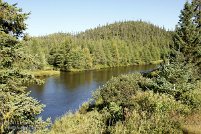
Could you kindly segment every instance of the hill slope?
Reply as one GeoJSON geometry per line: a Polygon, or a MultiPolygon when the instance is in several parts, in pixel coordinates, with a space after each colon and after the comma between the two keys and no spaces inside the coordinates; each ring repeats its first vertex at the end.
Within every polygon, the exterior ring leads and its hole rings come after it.
{"type": "Polygon", "coordinates": [[[150,64],[165,58],[167,55],[169,50],[169,46],[172,42],[170,33],[163,29],[148,23],[140,21],[129,21],[125,22],[116,22],[116,23],[91,29],[76,35],[62,34],[54,34],[46,36],[33,38],[29,41],[28,46],[32,47],[29,52],[35,55],[41,55],[45,58],[39,61],[44,61],[44,64],[48,63],[53,66],[65,71],[95,69],[109,67],[122,66],[140,64],[150,64]]]}
{"type": "Polygon", "coordinates": [[[97,40],[98,39],[106,39],[119,38],[123,40],[127,40],[138,41],[143,38],[144,39],[149,39],[159,37],[167,37],[167,33],[166,30],[154,25],[153,24],[141,21],[127,21],[123,22],[116,22],[112,24],[108,24],[104,26],[100,26],[93,29],[86,30],[86,31],[79,34],[76,36],[84,38],[97,40]]]}

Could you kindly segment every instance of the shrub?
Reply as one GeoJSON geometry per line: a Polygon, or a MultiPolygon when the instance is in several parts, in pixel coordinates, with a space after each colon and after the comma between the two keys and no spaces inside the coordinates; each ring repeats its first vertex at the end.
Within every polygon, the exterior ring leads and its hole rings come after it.
{"type": "Polygon", "coordinates": [[[56,120],[49,133],[52,134],[58,134],[56,133],[63,134],[94,134],[103,133],[105,130],[105,124],[101,114],[96,111],[92,111],[85,114],[81,114],[77,113],[73,114],[68,114],[64,116],[60,119],[56,120]]]}
{"type": "Polygon", "coordinates": [[[135,96],[132,97],[132,103],[134,107],[134,109],[143,112],[143,111],[147,111],[150,115],[154,113],[169,113],[173,112],[176,114],[186,114],[190,112],[190,108],[187,106],[183,104],[179,101],[177,101],[171,96],[167,94],[154,93],[153,91],[144,91],[146,92],[141,91],[137,91],[135,96]]]}
{"type": "Polygon", "coordinates": [[[143,134],[154,134],[173,133],[178,133],[176,134],[182,133],[182,130],[180,128],[180,124],[174,121],[170,120],[169,116],[166,114],[162,114],[154,113],[149,119],[146,115],[149,113],[145,112],[139,113],[139,111],[135,111],[135,109],[131,114],[130,118],[127,121],[123,122],[118,122],[115,126],[110,128],[112,134],[143,134]]]}
{"type": "Polygon", "coordinates": [[[179,114],[183,114],[184,110],[186,113],[189,112],[189,108],[179,102],[175,101],[174,98],[168,95],[162,94],[156,94],[151,91],[147,91],[145,92],[141,91],[137,91],[135,96],[133,96],[132,101],[134,105],[134,109],[130,109],[129,114],[128,112],[125,121],[121,121],[117,122],[114,126],[110,126],[108,130],[112,133],[119,134],[123,133],[126,134],[147,134],[152,133],[150,134],[167,133],[182,133],[182,131],[180,123],[181,117],[180,119],[179,114]],[[177,117],[176,119],[174,118],[177,117]]]}
{"type": "Polygon", "coordinates": [[[196,71],[191,64],[187,64],[176,62],[171,63],[173,64],[166,65],[162,65],[159,71],[158,75],[150,79],[148,79],[139,83],[140,87],[144,90],[151,90],[155,92],[155,93],[159,93],[168,94],[174,97],[175,100],[180,101],[184,104],[185,104],[191,107],[192,109],[197,108],[198,108],[201,102],[200,99],[200,94],[198,82],[198,78],[196,74],[195,75],[196,71]]]}
{"type": "Polygon", "coordinates": [[[140,89],[139,85],[138,84],[138,80],[139,82],[141,78],[142,80],[142,76],[139,74],[133,74],[131,75],[121,75],[123,76],[113,78],[104,85],[104,87],[100,89],[100,96],[102,97],[103,101],[103,103],[109,104],[111,102],[115,102],[117,104],[125,105],[129,104],[132,96],[135,95],[136,91],[140,89]]]}

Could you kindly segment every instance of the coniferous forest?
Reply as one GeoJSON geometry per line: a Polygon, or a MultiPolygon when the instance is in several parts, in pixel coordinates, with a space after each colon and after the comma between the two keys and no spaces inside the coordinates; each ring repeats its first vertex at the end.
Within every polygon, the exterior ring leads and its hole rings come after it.
{"type": "Polygon", "coordinates": [[[119,66],[123,66],[145,64],[154,64],[159,63],[163,60],[167,58],[169,53],[169,47],[172,41],[172,33],[166,31],[166,30],[148,23],[140,21],[130,21],[126,22],[119,22],[101,27],[98,27],[94,29],[88,30],[84,32],[73,35],[69,34],[59,33],[51,35],[39,37],[35,37],[30,39],[26,43],[26,48],[24,48],[25,52],[35,57],[34,61],[38,61],[34,64],[35,69],[42,69],[49,65],[50,65],[57,69],[64,71],[70,71],[83,70],[96,69],[119,66]]]}
{"type": "Polygon", "coordinates": [[[142,21],[123,21],[101,26],[78,33],[58,33],[36,37],[32,37],[24,33],[27,27],[25,22],[30,14],[26,13],[15,4],[11,5],[0,0],[0,134],[6,134],[11,133],[16,134],[27,133],[44,134],[48,133],[53,134],[112,134],[129,134],[192,133],[200,133],[201,123],[201,82],[200,78],[201,68],[201,0],[195,0],[191,2],[186,2],[179,16],[180,19],[174,31],[170,31],[150,23],[142,21]],[[92,99],[81,106],[79,110],[73,113],[67,113],[52,123],[50,119],[44,120],[38,115],[43,111],[44,105],[34,98],[30,96],[30,92],[27,92],[27,86],[32,83],[39,84],[43,84],[44,80],[37,77],[36,72],[42,73],[45,69],[51,72],[68,72],[81,71],[136,65],[147,65],[149,64],[159,64],[158,68],[146,73],[136,73],[121,75],[111,79],[101,87],[95,91],[92,99]]]}

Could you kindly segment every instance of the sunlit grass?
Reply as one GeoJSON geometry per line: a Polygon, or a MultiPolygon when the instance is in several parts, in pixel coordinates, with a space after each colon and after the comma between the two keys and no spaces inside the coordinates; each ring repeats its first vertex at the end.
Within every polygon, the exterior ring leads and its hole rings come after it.
{"type": "Polygon", "coordinates": [[[194,114],[188,117],[187,121],[183,127],[183,129],[184,133],[189,134],[201,134],[201,113],[197,114],[194,114]]]}
{"type": "Polygon", "coordinates": [[[162,60],[159,60],[155,61],[151,61],[150,64],[157,64],[155,65],[162,63],[164,61],[162,60]]]}
{"type": "Polygon", "coordinates": [[[60,71],[52,70],[35,70],[37,71],[32,71],[31,74],[32,74],[36,77],[42,77],[55,75],[59,75],[60,73],[60,71]]]}

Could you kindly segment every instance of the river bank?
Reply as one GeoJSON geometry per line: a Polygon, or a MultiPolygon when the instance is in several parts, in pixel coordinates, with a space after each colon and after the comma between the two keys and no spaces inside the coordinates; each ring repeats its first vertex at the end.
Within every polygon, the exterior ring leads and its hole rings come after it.
{"type": "Polygon", "coordinates": [[[73,112],[74,111],[78,110],[83,103],[88,101],[92,96],[93,92],[104,84],[113,77],[115,77],[122,74],[127,74],[141,72],[145,72],[152,69],[156,68],[156,65],[146,65],[142,66],[135,66],[121,67],[111,68],[96,70],[87,71],[75,72],[60,72],[60,75],[51,76],[44,79],[44,84],[40,85],[31,85],[28,87],[28,91],[32,91],[30,95],[40,101],[41,103],[46,105],[45,109],[44,107],[44,112],[39,116],[42,116],[45,120],[49,117],[51,117],[53,122],[57,117],[59,117],[69,111],[73,112]]]}
{"type": "Polygon", "coordinates": [[[60,71],[54,70],[34,70],[36,71],[31,71],[31,74],[35,76],[36,77],[46,77],[56,75],[60,75],[60,71]]]}
{"type": "Polygon", "coordinates": [[[158,65],[164,61],[162,60],[158,60],[156,61],[152,61],[149,63],[148,64],[144,62],[138,64],[130,65],[121,65],[112,67],[108,66],[97,66],[91,69],[71,69],[67,71],[60,69],[62,70],[53,70],[53,68],[52,67],[48,67],[47,71],[46,69],[42,70],[35,70],[31,71],[31,74],[35,76],[36,77],[45,77],[57,75],[60,75],[61,72],[76,72],[89,71],[98,70],[105,69],[109,69],[121,67],[139,66],[145,66],[154,65],[158,65]],[[49,69],[50,68],[52,69],[49,69]]]}
{"type": "Polygon", "coordinates": [[[138,66],[145,66],[154,65],[158,65],[162,63],[164,61],[162,60],[155,60],[157,61],[152,61],[148,63],[145,62],[141,62],[137,64],[130,64],[124,65],[110,66],[104,65],[106,66],[100,65],[98,65],[92,68],[88,69],[68,69],[70,70],[61,69],[62,72],[75,72],[90,71],[96,70],[107,69],[114,68],[123,67],[138,66]]]}

